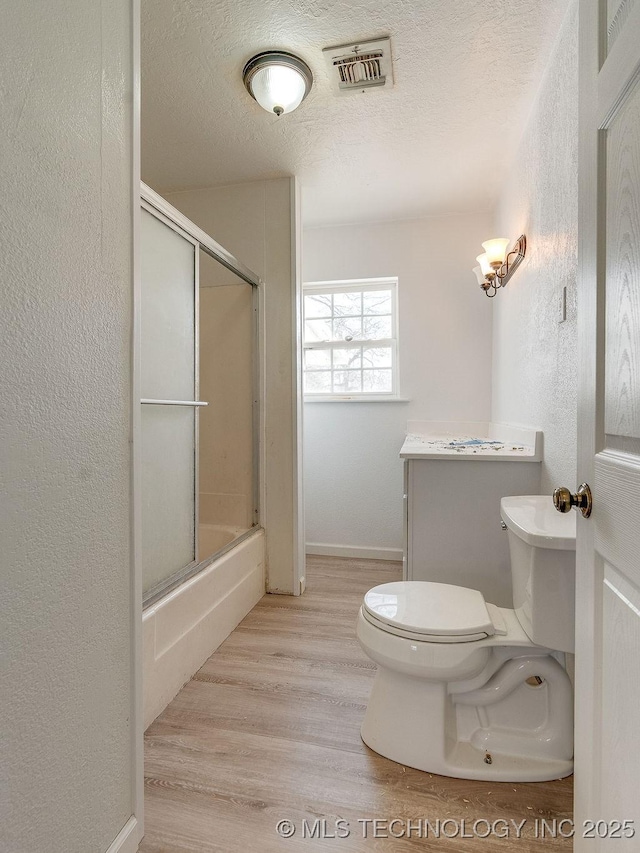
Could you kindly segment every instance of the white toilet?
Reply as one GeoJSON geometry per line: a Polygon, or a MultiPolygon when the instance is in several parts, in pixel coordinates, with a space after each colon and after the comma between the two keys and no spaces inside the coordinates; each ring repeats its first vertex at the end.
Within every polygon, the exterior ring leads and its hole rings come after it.
{"type": "Polygon", "coordinates": [[[363,650],[379,666],[361,730],[362,740],[376,752],[399,763],[428,772],[461,778],[503,781],[541,781],[568,776],[573,770],[573,691],[562,653],[574,651],[575,514],[557,514],[550,496],[516,496],[501,499],[501,514],[509,539],[514,609],[501,608],[485,601],[481,592],[464,587],[418,580],[379,585],[366,594],[358,616],[357,635],[363,650]]]}

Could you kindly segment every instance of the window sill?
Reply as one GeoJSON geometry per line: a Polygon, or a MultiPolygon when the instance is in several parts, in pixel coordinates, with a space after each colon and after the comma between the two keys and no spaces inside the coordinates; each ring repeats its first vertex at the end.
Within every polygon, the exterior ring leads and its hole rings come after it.
{"type": "Polygon", "coordinates": [[[353,396],[327,396],[316,395],[312,396],[303,396],[303,402],[305,403],[403,403],[405,404],[411,402],[410,398],[399,397],[395,396],[367,396],[363,395],[353,396]]]}

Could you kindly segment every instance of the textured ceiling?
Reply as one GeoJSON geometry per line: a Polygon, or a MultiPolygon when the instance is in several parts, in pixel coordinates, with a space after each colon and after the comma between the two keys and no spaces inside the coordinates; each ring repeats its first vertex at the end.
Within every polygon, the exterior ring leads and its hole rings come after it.
{"type": "Polygon", "coordinates": [[[293,175],[302,183],[304,220],[307,225],[402,218],[491,208],[504,169],[509,163],[565,11],[568,0],[287,0],[142,0],[142,171],[145,182],[162,192],[293,175]],[[298,53],[311,67],[315,78],[312,92],[298,110],[279,119],[262,110],[245,91],[240,75],[244,64],[255,53],[276,47],[298,53]],[[395,83],[392,88],[341,97],[333,94],[321,50],[326,46],[391,34],[395,83]]]}

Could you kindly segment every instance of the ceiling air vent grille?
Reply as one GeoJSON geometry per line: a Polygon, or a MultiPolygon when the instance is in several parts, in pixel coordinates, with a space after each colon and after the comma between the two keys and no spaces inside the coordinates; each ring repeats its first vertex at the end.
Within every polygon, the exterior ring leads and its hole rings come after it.
{"type": "Polygon", "coordinates": [[[333,63],[339,74],[339,86],[351,86],[363,84],[383,85],[386,80],[381,68],[382,52],[351,56],[335,59],[333,63]]]}
{"type": "Polygon", "coordinates": [[[391,59],[390,38],[384,38],[373,41],[327,48],[323,50],[335,90],[339,93],[361,92],[371,88],[380,88],[393,84],[391,59]]]}

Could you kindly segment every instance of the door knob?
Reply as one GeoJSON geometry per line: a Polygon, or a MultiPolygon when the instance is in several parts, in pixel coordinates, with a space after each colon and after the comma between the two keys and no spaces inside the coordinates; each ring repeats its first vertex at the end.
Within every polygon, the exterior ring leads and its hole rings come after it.
{"type": "Polygon", "coordinates": [[[579,509],[584,518],[588,518],[592,510],[592,495],[590,487],[587,483],[582,483],[575,494],[572,494],[568,488],[564,487],[559,487],[554,490],[553,497],[554,505],[558,512],[565,513],[569,512],[572,507],[579,509]]]}

